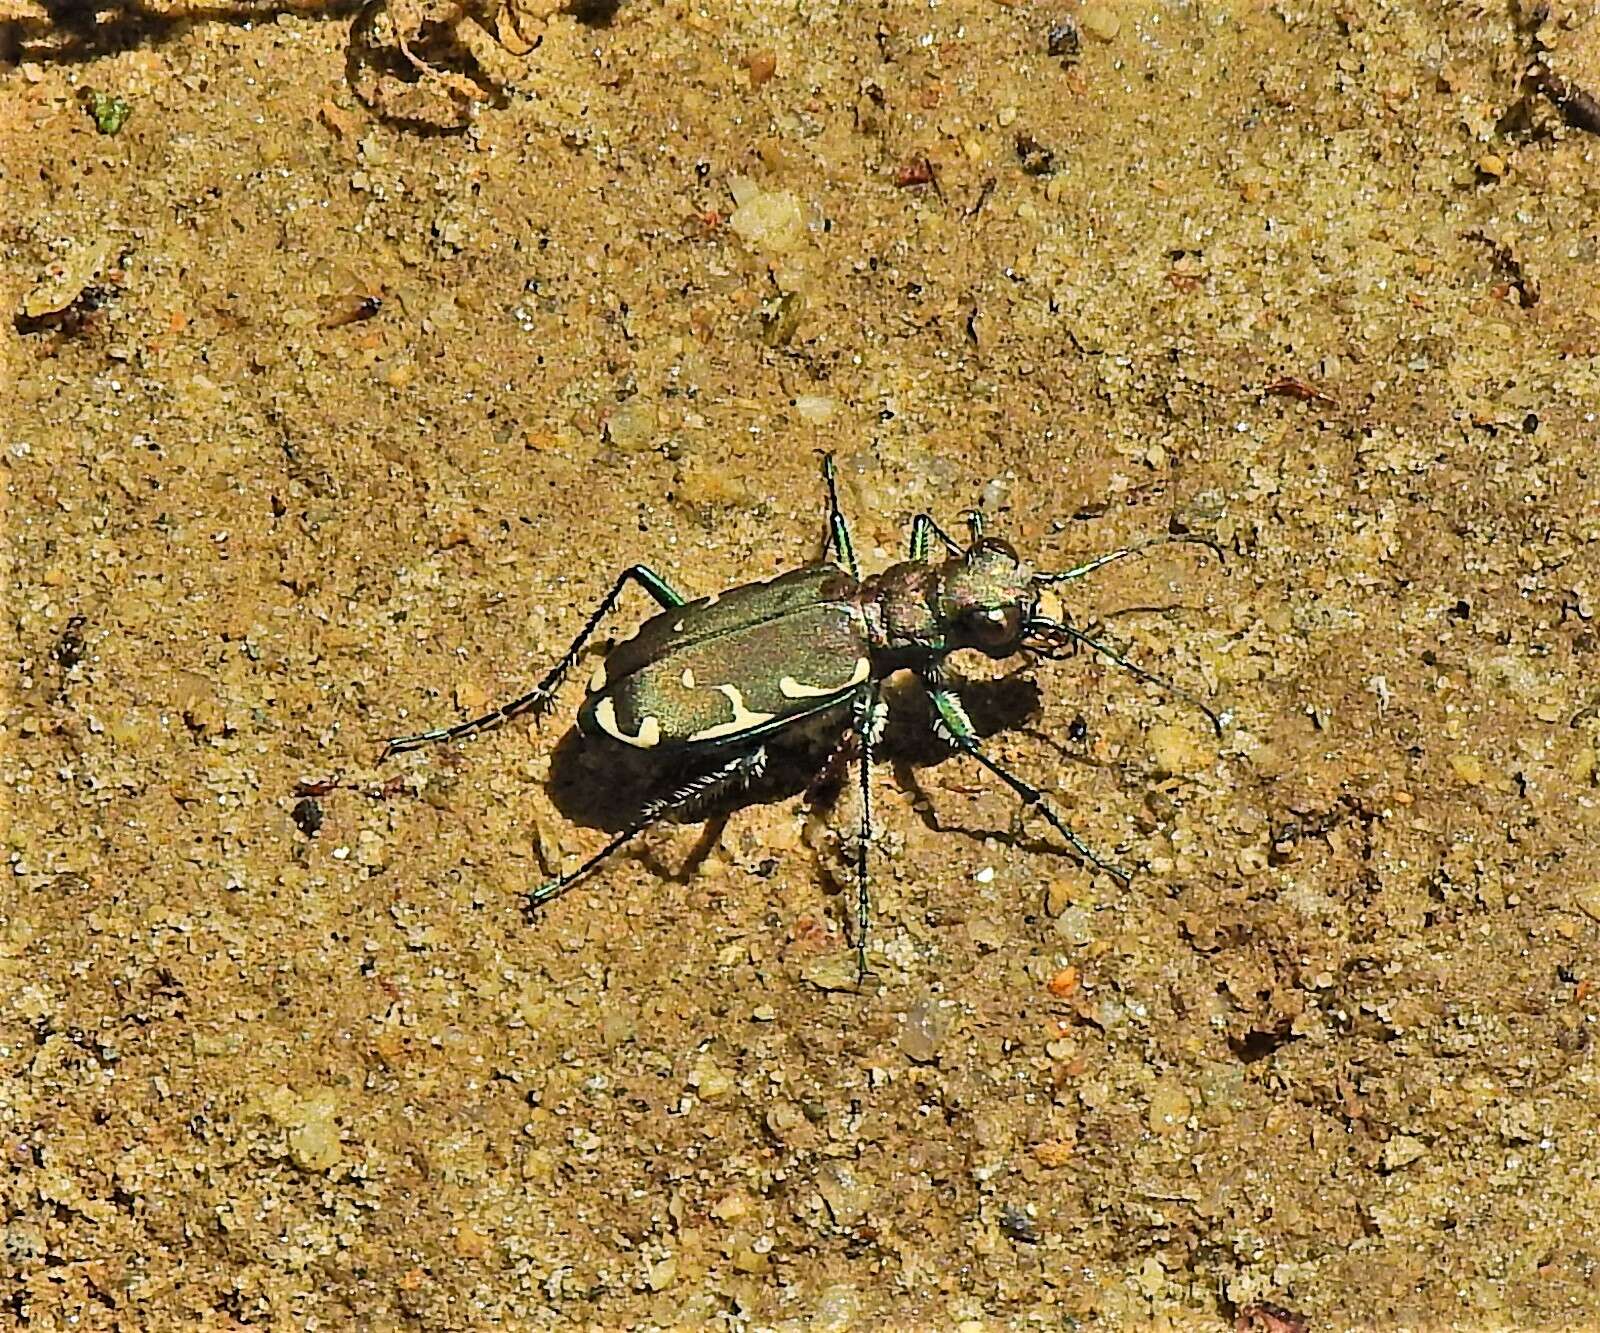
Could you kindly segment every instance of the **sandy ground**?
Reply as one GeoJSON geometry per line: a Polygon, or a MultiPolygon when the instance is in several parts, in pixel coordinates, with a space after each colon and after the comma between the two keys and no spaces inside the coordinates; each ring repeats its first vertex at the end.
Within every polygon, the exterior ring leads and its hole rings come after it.
{"type": "Polygon", "coordinates": [[[351,12],[176,4],[103,14],[0,0],[0,556],[5,877],[0,887],[0,1323],[17,1328],[959,1327],[1574,1328],[1600,1324],[1600,823],[1596,811],[1600,578],[1600,147],[1578,95],[1600,83],[1600,25],[1587,7],[1417,4],[644,3],[547,20],[536,2],[448,41],[426,11],[381,16],[351,60],[351,12]],[[1227,715],[1220,743],[1197,711],[1088,656],[1040,666],[958,661],[993,752],[1050,789],[1087,843],[1136,871],[1131,888],[1087,872],[972,765],[930,752],[915,689],[897,690],[899,752],[877,774],[873,978],[858,992],[848,965],[850,801],[808,813],[797,769],[709,826],[664,827],[530,923],[519,896],[620,817],[609,760],[588,756],[561,794],[577,681],[553,721],[378,763],[383,737],[476,712],[537,680],[623,565],[643,559],[702,594],[813,559],[829,448],[869,567],[898,559],[913,512],[973,506],[1047,569],[1167,531],[1216,538],[1229,563],[1178,545],[1071,586],[1072,611],[1227,715]]]}

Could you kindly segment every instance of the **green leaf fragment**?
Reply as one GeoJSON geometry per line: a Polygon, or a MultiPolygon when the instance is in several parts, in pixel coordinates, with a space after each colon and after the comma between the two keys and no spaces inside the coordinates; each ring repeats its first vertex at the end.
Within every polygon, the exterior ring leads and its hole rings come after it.
{"type": "Polygon", "coordinates": [[[117,134],[123,127],[131,113],[131,105],[120,96],[92,90],[89,94],[89,110],[99,132],[109,136],[117,134]]]}

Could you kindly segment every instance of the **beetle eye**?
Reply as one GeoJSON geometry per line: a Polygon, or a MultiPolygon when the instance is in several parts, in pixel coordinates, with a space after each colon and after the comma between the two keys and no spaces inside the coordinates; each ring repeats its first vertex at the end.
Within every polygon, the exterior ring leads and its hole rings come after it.
{"type": "Polygon", "coordinates": [[[1022,611],[1020,607],[1013,605],[1004,607],[971,610],[965,617],[966,626],[974,642],[981,648],[999,648],[1014,642],[1020,635],[1022,627],[1022,611]]]}

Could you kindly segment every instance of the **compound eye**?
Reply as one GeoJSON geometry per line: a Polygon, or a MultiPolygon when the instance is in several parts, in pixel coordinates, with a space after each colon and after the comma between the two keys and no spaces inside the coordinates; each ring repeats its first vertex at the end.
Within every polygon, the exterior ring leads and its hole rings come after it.
{"type": "Polygon", "coordinates": [[[978,647],[990,649],[1004,647],[1017,641],[1021,634],[1023,619],[1022,609],[1015,605],[970,611],[964,619],[974,642],[978,647]]]}

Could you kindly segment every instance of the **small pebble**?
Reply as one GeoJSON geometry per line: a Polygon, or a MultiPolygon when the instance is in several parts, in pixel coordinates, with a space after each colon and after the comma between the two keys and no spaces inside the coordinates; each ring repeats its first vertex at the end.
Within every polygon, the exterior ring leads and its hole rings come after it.
{"type": "Polygon", "coordinates": [[[787,1140],[807,1125],[804,1115],[794,1104],[788,1101],[782,1101],[770,1108],[764,1120],[770,1133],[780,1141],[787,1140]]]}
{"type": "Polygon", "coordinates": [[[1067,1138],[1057,1138],[1037,1143],[1031,1150],[1032,1157],[1042,1166],[1048,1169],[1055,1169],[1068,1165],[1074,1154],[1075,1146],[1072,1140],[1067,1138]]]}
{"type": "Polygon", "coordinates": [[[1174,1134],[1184,1129],[1192,1111],[1192,1104],[1188,1094],[1180,1084],[1163,1082],[1157,1085],[1152,1094],[1148,1112],[1148,1125],[1152,1133],[1164,1135],[1174,1134]]]}
{"type": "Polygon", "coordinates": [[[1205,765],[1207,756],[1191,731],[1185,727],[1169,724],[1158,724],[1149,728],[1146,739],[1150,755],[1159,771],[1168,775],[1180,776],[1195,773],[1205,765]]]}
{"type": "Polygon", "coordinates": [[[1008,1204],[1002,1210],[1000,1221],[1000,1229],[1009,1238],[1020,1243],[1037,1244],[1041,1238],[1036,1222],[1026,1209],[1018,1205],[1008,1204]]]}
{"type": "Polygon", "coordinates": [[[832,419],[837,408],[837,399],[819,395],[802,394],[795,398],[793,404],[797,414],[804,420],[813,424],[823,424],[832,419]]]}
{"type": "Polygon", "coordinates": [[[848,991],[856,989],[859,981],[859,970],[857,956],[853,949],[818,957],[808,963],[802,971],[802,978],[810,984],[823,991],[848,991]]]}
{"type": "Polygon", "coordinates": [[[659,423],[654,405],[635,399],[614,409],[605,420],[605,436],[611,444],[627,452],[636,452],[648,448],[654,438],[659,423]]]}
{"type": "Polygon", "coordinates": [[[770,81],[775,74],[777,66],[777,54],[769,49],[754,52],[748,59],[746,67],[751,87],[758,88],[770,81]]]}
{"type": "Polygon", "coordinates": [[[79,300],[105,267],[113,249],[108,241],[78,245],[66,257],[51,264],[42,280],[25,295],[21,307],[22,315],[31,321],[62,313],[79,300]]]}
{"type": "Polygon", "coordinates": [[[729,226],[751,248],[772,254],[782,254],[794,249],[806,239],[805,217],[798,200],[787,192],[760,192],[737,206],[729,220],[729,226]]]}
{"type": "Polygon", "coordinates": [[[297,802],[292,811],[291,818],[299,830],[308,838],[315,837],[324,823],[324,813],[320,804],[316,799],[308,797],[297,802]]]}
{"type": "Polygon", "coordinates": [[[823,1163],[817,1174],[817,1187],[836,1225],[844,1227],[854,1226],[865,1217],[869,1200],[868,1193],[861,1185],[852,1166],[842,1161],[833,1160],[823,1163]]]}
{"type": "Polygon", "coordinates": [[[711,1209],[712,1215],[725,1222],[734,1222],[748,1215],[750,1208],[750,1201],[746,1195],[736,1191],[723,1196],[711,1209]]]}
{"type": "Polygon", "coordinates": [[[1263,847],[1247,847],[1239,850],[1236,854],[1235,860],[1241,874],[1248,877],[1261,873],[1267,868],[1269,863],[1267,850],[1263,847]]]}
{"type": "Polygon", "coordinates": [[[1080,24],[1083,31],[1100,41],[1109,42],[1115,39],[1121,29],[1121,18],[1112,5],[1105,3],[1090,3],[1081,11],[1080,24]]]}
{"type": "Polygon", "coordinates": [[[708,1054],[703,1054],[696,1063],[689,1076],[689,1083],[703,1100],[714,1100],[727,1094],[732,1088],[733,1084],[731,1079],[708,1054]]]}
{"type": "Polygon", "coordinates": [[[1072,16],[1064,15],[1049,28],[1047,39],[1047,51],[1049,55],[1070,62],[1077,58],[1081,47],[1081,38],[1079,26],[1072,16]]]}
{"type": "Polygon", "coordinates": [[[915,1063],[926,1064],[935,1061],[952,1025],[952,1013],[932,996],[925,996],[913,1004],[906,1016],[899,1038],[899,1044],[906,1057],[915,1063]]]}
{"type": "Polygon", "coordinates": [[[1054,973],[1046,984],[1050,994],[1058,998],[1066,998],[1076,993],[1080,985],[1078,969],[1073,966],[1067,966],[1054,973]]]}
{"type": "Polygon", "coordinates": [[[1420,1139],[1406,1135],[1396,1135],[1386,1143],[1383,1153],[1383,1166],[1386,1171],[1397,1170],[1423,1157],[1427,1152],[1427,1145],[1420,1139]]]}
{"type": "Polygon", "coordinates": [[[1083,895],[1081,881],[1069,876],[1058,876],[1047,886],[1044,902],[1046,915],[1053,919],[1058,918],[1083,895]]]}
{"type": "Polygon", "coordinates": [[[332,1091],[323,1090],[307,1098],[298,1110],[302,1122],[288,1132],[288,1145],[291,1159],[301,1170],[309,1172],[325,1172],[338,1163],[342,1156],[336,1117],[336,1101],[332,1091]]]}

